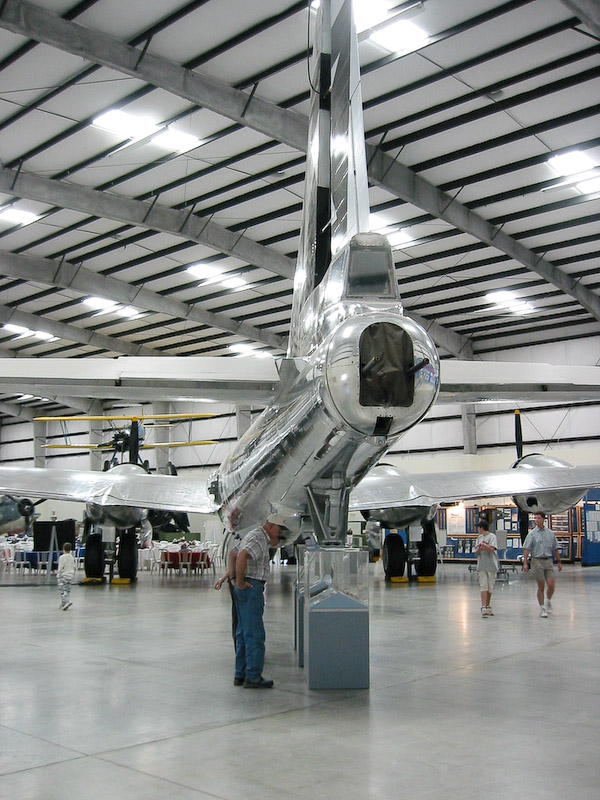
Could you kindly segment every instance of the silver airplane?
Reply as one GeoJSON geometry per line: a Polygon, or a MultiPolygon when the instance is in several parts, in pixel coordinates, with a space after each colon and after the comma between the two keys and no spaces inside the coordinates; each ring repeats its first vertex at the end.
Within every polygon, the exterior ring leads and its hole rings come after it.
{"type": "MultiPolygon", "coordinates": [[[[391,466],[376,466],[402,433],[418,423],[436,400],[440,389],[440,364],[435,345],[426,331],[404,314],[395,274],[391,247],[385,237],[369,231],[368,190],[357,39],[349,0],[322,0],[313,41],[313,76],[303,222],[296,272],[288,353],[279,366],[279,379],[264,387],[265,409],[208,482],[179,476],[152,476],[130,471],[93,472],[0,467],[0,492],[79,501],[110,507],[146,507],[204,513],[219,513],[228,531],[242,533],[275,511],[284,515],[290,530],[311,530],[321,546],[344,543],[349,510],[360,510],[387,524],[430,522],[439,503],[459,499],[512,495],[529,511],[565,508],[575,503],[590,487],[600,485],[600,466],[574,468],[544,456],[526,457],[514,469],[492,472],[409,475],[391,466]]],[[[192,375],[199,359],[186,359],[186,369],[172,370],[166,363],[174,359],[156,359],[155,374],[192,375]]],[[[175,380],[164,382],[162,399],[173,399],[175,380]]],[[[470,402],[483,396],[472,373],[470,402]]],[[[227,359],[230,371],[241,369],[240,361],[227,359]]],[[[14,370],[20,360],[12,360],[5,370],[14,370]]],[[[92,360],[94,373],[100,369],[99,359],[92,360]]],[[[456,390],[460,382],[445,381],[456,390]]],[[[148,371],[151,359],[142,359],[148,371]]]]}

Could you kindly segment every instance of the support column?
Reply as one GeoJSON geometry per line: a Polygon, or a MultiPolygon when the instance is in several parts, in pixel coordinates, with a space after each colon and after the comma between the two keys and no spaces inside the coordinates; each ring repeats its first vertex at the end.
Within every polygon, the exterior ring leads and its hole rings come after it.
{"type": "MultiPolygon", "coordinates": [[[[102,434],[101,425],[103,424],[96,421],[89,421],[89,438],[90,444],[97,445],[102,445],[102,434]]],[[[93,471],[102,471],[103,459],[104,454],[99,450],[91,449],[89,455],[89,468],[93,471]]]]}
{"type": "Polygon", "coordinates": [[[476,422],[476,408],[475,404],[466,404],[461,407],[463,430],[464,450],[465,454],[477,454],[476,422]]]}
{"type": "Polygon", "coordinates": [[[46,466],[46,452],[43,446],[47,438],[47,423],[35,420],[33,422],[33,447],[34,467],[38,467],[42,468],[46,466]]]}
{"type": "MultiPolygon", "coordinates": [[[[157,472],[161,474],[167,474],[167,465],[170,458],[171,449],[164,447],[160,447],[154,449],[155,455],[155,460],[157,472]]],[[[171,434],[171,428],[167,427],[156,427],[154,430],[154,441],[159,444],[169,443],[171,434]]],[[[159,414],[166,414],[171,412],[171,403],[164,401],[158,401],[153,403],[153,412],[159,414]]]]}

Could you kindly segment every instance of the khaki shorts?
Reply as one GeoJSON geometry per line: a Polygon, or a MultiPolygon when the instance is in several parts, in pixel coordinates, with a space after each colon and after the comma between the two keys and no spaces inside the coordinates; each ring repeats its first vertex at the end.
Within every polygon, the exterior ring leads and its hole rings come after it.
{"type": "Polygon", "coordinates": [[[478,576],[480,588],[481,592],[492,592],[493,590],[496,578],[496,571],[478,571],[478,576]]]}
{"type": "Polygon", "coordinates": [[[555,574],[552,558],[531,558],[531,573],[536,581],[543,581],[551,577],[555,574]]]}

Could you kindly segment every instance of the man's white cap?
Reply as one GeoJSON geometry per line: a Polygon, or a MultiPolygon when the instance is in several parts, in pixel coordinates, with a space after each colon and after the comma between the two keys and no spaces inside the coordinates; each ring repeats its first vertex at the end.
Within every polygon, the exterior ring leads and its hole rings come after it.
{"type": "Polygon", "coordinates": [[[283,516],[279,514],[275,513],[269,516],[265,522],[276,525],[280,527],[285,527],[285,520],[283,516]]]}

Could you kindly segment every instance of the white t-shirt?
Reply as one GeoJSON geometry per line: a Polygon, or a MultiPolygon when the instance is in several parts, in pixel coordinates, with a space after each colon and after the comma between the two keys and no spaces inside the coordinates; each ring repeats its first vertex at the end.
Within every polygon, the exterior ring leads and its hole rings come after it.
{"type": "Polygon", "coordinates": [[[495,551],[484,550],[477,556],[477,571],[494,572],[498,571],[497,538],[494,533],[489,532],[484,535],[480,534],[476,541],[476,549],[483,542],[493,547],[495,551]]]}

